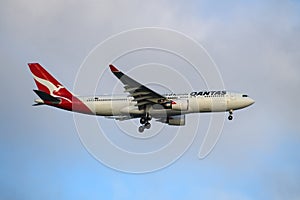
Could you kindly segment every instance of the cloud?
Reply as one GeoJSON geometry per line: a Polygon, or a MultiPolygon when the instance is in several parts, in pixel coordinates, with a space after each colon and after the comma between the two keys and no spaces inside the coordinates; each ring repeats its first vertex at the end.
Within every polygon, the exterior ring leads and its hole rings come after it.
{"type": "MultiPolygon", "coordinates": [[[[222,3],[214,1],[188,1],[183,3],[176,1],[151,1],[147,2],[135,1],[39,1],[35,0],[23,1],[1,1],[0,11],[1,55],[2,72],[1,77],[1,90],[5,94],[1,99],[2,119],[1,117],[2,142],[8,144],[0,146],[6,154],[12,156],[3,170],[9,174],[15,174],[10,165],[16,162],[21,156],[34,154],[36,149],[45,143],[43,151],[46,155],[35,154],[38,160],[45,161],[39,157],[44,156],[55,163],[65,158],[51,155],[56,152],[50,148],[63,150],[66,146],[74,151],[67,152],[65,156],[75,157],[78,141],[70,115],[48,108],[31,109],[30,105],[34,96],[30,92],[34,84],[25,63],[33,60],[43,62],[49,70],[71,89],[79,65],[90,50],[97,44],[113,34],[132,28],[148,26],[159,26],[178,30],[196,39],[205,46],[220,68],[226,88],[249,93],[256,101],[251,108],[233,113],[236,120],[232,123],[226,123],[222,137],[210,157],[203,161],[195,161],[198,152],[185,153],[188,158],[175,164],[169,176],[164,175],[165,183],[172,185],[174,180],[169,177],[184,176],[190,165],[195,176],[188,177],[183,184],[195,181],[206,182],[210,177],[201,180],[201,170],[206,166],[206,173],[213,177],[216,170],[220,170],[220,177],[207,184],[207,195],[212,195],[215,182],[221,181],[225,185],[245,184],[249,190],[237,191],[230,188],[220,189],[218,197],[244,199],[249,196],[280,197],[295,199],[299,196],[299,155],[291,152],[299,152],[299,145],[290,145],[294,141],[299,141],[299,110],[300,62],[299,51],[300,47],[299,4],[295,1],[269,1],[249,3],[233,1],[222,3]],[[266,194],[253,194],[256,184],[264,188],[266,194]],[[11,153],[9,145],[15,147],[15,153],[11,153]],[[284,156],[276,157],[280,152],[285,152],[284,156]],[[28,149],[26,145],[31,145],[36,148],[28,149]],[[50,121],[60,126],[51,126],[50,121]],[[63,140],[55,145],[55,140],[63,140]],[[225,175],[233,175],[233,180],[225,175]],[[69,137],[73,137],[73,141],[68,141],[69,137]],[[42,133],[35,130],[46,130],[42,133]],[[181,163],[184,167],[180,168],[181,163]]],[[[121,191],[130,196],[126,191],[133,191],[137,186],[132,187],[121,181],[114,186],[116,192],[121,191]]],[[[41,162],[42,174],[51,169],[46,162],[41,162]]],[[[68,171],[74,162],[62,167],[62,171],[68,171]]],[[[197,194],[196,189],[188,189],[191,197],[197,194]]],[[[12,182],[18,182],[20,178],[12,175],[12,182]]],[[[142,186],[155,185],[157,180],[150,180],[149,184],[142,186]]],[[[32,167],[32,162],[23,163],[28,168],[32,167]]],[[[102,166],[97,163],[87,161],[91,165],[102,166]]],[[[100,172],[94,169],[89,176],[100,172]]],[[[19,174],[27,172],[18,168],[19,174]]],[[[6,186],[11,189],[17,185],[6,186]]],[[[26,176],[30,183],[30,174],[26,176]]],[[[83,177],[86,172],[79,172],[83,177]]],[[[36,186],[41,182],[35,181],[36,186]]],[[[128,179],[135,181],[128,175],[128,179]]]]}

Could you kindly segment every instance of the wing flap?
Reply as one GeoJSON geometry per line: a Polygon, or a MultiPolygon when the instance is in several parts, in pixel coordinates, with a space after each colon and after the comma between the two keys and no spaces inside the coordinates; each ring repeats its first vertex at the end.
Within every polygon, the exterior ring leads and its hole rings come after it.
{"type": "Polygon", "coordinates": [[[138,101],[145,100],[149,99],[149,100],[153,97],[151,96],[147,95],[149,96],[144,96],[136,97],[135,100],[138,101]]]}
{"type": "Polygon", "coordinates": [[[129,92],[130,93],[135,91],[139,89],[141,87],[131,87],[127,85],[125,87],[124,85],[125,91],[123,92],[129,92]]]}
{"type": "Polygon", "coordinates": [[[136,92],[130,95],[133,97],[137,97],[140,96],[147,95],[151,94],[151,92],[136,92]]]}

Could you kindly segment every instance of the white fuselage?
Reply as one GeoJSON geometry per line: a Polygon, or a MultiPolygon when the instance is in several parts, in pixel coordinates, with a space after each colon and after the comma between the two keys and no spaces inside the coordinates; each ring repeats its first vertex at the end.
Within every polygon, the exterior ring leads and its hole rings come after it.
{"type": "MultiPolygon", "coordinates": [[[[192,113],[207,112],[218,112],[231,111],[239,109],[244,108],[254,103],[254,100],[250,98],[244,94],[221,91],[205,91],[203,92],[192,92],[189,94],[166,94],[164,95],[168,100],[176,102],[176,108],[174,105],[174,109],[164,109],[161,105],[153,106],[149,111],[153,117],[157,116],[172,115],[176,115],[192,113]]],[[[123,96],[119,95],[117,96],[104,96],[82,97],[78,97],[84,104],[88,106],[91,111],[96,115],[103,116],[140,116],[144,114],[144,110],[139,110],[133,97],[123,96]]]]}

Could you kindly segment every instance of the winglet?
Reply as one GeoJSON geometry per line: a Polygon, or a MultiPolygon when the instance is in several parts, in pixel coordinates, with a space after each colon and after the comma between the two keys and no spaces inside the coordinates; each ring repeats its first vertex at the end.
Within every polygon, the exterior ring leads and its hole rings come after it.
{"type": "Polygon", "coordinates": [[[119,72],[119,71],[114,65],[110,64],[109,66],[112,72],[119,72]]]}

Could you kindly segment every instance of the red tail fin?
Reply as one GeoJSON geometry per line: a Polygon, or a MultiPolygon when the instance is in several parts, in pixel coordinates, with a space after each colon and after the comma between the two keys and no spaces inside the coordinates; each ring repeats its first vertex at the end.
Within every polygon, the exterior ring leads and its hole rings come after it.
{"type": "Polygon", "coordinates": [[[45,104],[53,106],[67,110],[72,111],[89,114],[93,114],[93,113],[80,99],[75,96],[70,92],[60,83],[41,66],[40,64],[36,63],[28,63],[29,67],[33,75],[36,84],[39,90],[34,90],[37,95],[43,100],[45,104]]]}
{"type": "Polygon", "coordinates": [[[72,101],[72,93],[70,92],[49,73],[38,63],[28,63],[29,67],[32,73],[36,84],[39,90],[44,92],[50,95],[57,97],[64,97],[72,101]]]}

